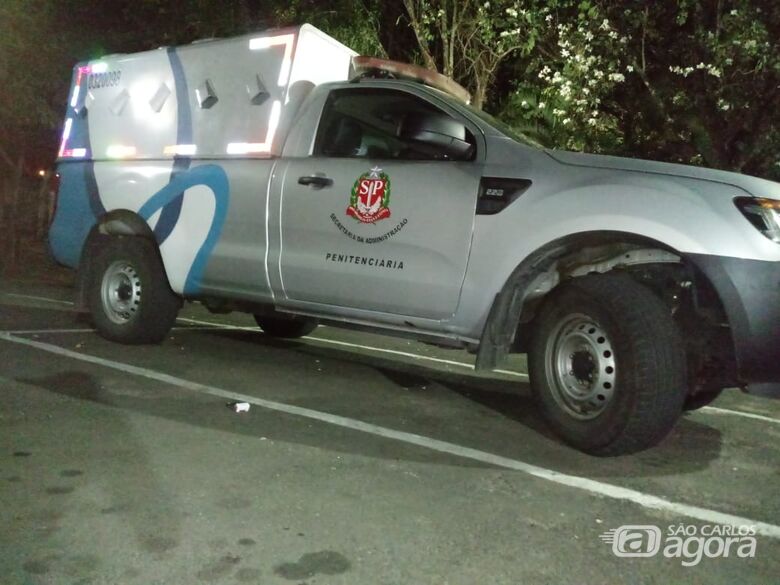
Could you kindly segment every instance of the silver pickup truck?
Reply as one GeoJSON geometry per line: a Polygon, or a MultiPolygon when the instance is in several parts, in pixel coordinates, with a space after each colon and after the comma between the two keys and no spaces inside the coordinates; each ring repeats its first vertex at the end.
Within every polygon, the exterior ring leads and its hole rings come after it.
{"type": "Polygon", "coordinates": [[[450,80],[418,68],[361,57],[309,25],[299,27],[130,55],[114,55],[75,66],[58,162],[61,185],[49,242],[56,260],[79,271],[78,299],[103,337],[123,343],[156,343],[164,340],[184,301],[198,301],[213,311],[251,312],[266,335],[282,337],[305,336],[321,323],[398,335],[475,353],[477,370],[494,370],[510,352],[527,353],[532,392],[543,416],[564,441],[590,454],[613,455],[639,451],[661,441],[684,410],[703,406],[729,386],[777,396],[780,389],[780,184],[733,173],[645,161],[544,150],[468,105],[468,94],[450,80]]]}

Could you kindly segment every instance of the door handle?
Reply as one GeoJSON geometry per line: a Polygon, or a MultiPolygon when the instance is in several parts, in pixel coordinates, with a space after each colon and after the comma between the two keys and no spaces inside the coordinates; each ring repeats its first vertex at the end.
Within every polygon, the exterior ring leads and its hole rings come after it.
{"type": "Polygon", "coordinates": [[[333,184],[333,180],[328,177],[320,175],[312,175],[308,176],[303,176],[299,177],[298,181],[299,185],[312,186],[320,188],[331,186],[333,184]]]}

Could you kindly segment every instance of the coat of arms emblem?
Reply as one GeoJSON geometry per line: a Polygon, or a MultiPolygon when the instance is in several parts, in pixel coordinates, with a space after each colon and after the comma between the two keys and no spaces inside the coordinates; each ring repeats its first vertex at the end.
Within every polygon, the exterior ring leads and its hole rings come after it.
{"type": "Polygon", "coordinates": [[[391,182],[389,176],[376,166],[356,179],[351,191],[349,206],[346,211],[347,215],[353,217],[363,223],[373,223],[391,216],[389,203],[391,188],[391,182]]]}

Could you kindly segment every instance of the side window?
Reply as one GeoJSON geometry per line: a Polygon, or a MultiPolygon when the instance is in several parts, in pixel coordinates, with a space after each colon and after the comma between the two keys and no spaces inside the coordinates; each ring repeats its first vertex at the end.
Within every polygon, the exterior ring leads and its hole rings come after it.
{"type": "Polygon", "coordinates": [[[473,135],[461,122],[424,100],[401,91],[378,88],[349,88],[332,91],[327,100],[320,123],[314,149],[315,156],[412,160],[472,160],[476,152],[476,142],[473,135]]]}

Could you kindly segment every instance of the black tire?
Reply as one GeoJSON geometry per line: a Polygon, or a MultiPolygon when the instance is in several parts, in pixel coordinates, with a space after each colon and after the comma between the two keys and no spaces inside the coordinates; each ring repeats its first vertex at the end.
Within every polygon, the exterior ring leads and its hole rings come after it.
{"type": "Polygon", "coordinates": [[[528,359],[532,393],[539,408],[554,431],[568,444],[592,455],[611,456],[637,452],[657,444],[669,433],[681,414],[686,393],[686,365],[683,341],[668,308],[650,290],[623,273],[608,273],[577,278],[563,285],[545,301],[536,319],[528,359]]]}
{"type": "Polygon", "coordinates": [[[159,343],[164,340],[175,322],[182,301],[170,288],[158,250],[154,242],[144,238],[128,236],[116,236],[101,240],[102,246],[96,249],[89,271],[87,297],[92,320],[99,334],[109,340],[127,344],[159,343]]]}
{"type": "Polygon", "coordinates": [[[701,392],[696,394],[687,396],[684,403],[683,410],[686,411],[693,411],[704,407],[710,404],[718,398],[722,394],[723,389],[701,392]]]}
{"type": "Polygon", "coordinates": [[[282,316],[254,315],[256,323],[262,329],[264,333],[272,337],[290,339],[298,338],[311,334],[318,326],[317,320],[302,317],[282,316]]]}

